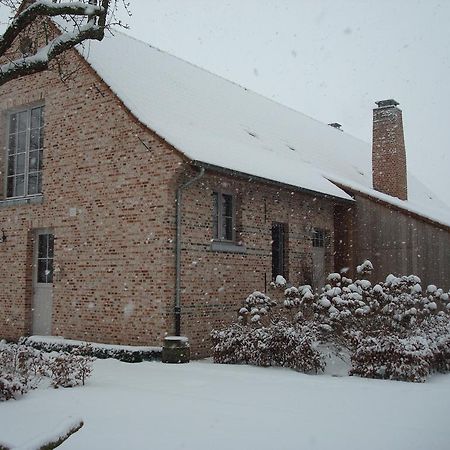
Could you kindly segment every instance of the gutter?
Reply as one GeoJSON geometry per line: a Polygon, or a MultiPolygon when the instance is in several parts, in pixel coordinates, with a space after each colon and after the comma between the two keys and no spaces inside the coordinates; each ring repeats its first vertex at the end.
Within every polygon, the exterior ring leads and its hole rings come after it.
{"type": "MultiPolygon", "coordinates": [[[[249,174],[232,169],[229,169],[211,164],[202,162],[197,160],[193,160],[192,164],[198,167],[203,167],[211,170],[215,172],[224,174],[245,179],[247,181],[253,181],[276,186],[293,191],[301,192],[315,197],[322,198],[345,204],[354,204],[354,200],[340,197],[331,194],[327,194],[301,187],[269,179],[262,177],[249,174]]],[[[325,177],[323,177],[335,185],[337,184],[325,177]]]]}
{"type": "Polygon", "coordinates": [[[176,192],[176,249],[175,253],[176,271],[175,298],[174,314],[175,316],[175,335],[180,337],[181,331],[181,292],[180,294],[181,286],[181,225],[182,203],[182,192],[203,177],[205,173],[205,169],[203,166],[199,166],[200,170],[198,175],[183,184],[179,185],[176,192]]]}

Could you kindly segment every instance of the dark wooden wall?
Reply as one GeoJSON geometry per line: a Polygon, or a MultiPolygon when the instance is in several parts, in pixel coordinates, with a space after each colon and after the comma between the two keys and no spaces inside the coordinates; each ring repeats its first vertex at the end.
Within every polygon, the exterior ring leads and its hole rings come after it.
{"type": "Polygon", "coordinates": [[[421,278],[423,284],[434,284],[446,290],[450,289],[450,229],[443,227],[439,227],[427,222],[360,195],[355,194],[356,203],[352,211],[353,221],[353,229],[351,242],[353,257],[353,264],[357,264],[368,258],[373,263],[375,270],[371,278],[375,281],[384,280],[388,274],[403,275],[415,274],[421,278]]]}

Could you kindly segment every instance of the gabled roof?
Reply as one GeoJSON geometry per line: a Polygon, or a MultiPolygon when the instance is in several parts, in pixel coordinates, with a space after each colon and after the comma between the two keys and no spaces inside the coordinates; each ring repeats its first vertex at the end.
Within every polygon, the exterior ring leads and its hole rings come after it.
{"type": "Polygon", "coordinates": [[[371,171],[371,149],[369,144],[200,68],[118,31],[112,36],[106,36],[102,42],[92,42],[86,60],[139,120],[192,160],[228,169],[347,200],[352,198],[337,185],[345,186],[391,203],[450,227],[450,211],[412,175],[408,175],[408,201],[403,201],[378,192],[372,188],[371,171]]]}

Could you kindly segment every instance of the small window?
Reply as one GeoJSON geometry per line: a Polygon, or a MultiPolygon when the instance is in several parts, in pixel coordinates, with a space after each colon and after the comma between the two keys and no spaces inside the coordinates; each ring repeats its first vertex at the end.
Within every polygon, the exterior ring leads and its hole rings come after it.
{"type": "Polygon", "coordinates": [[[213,219],[214,239],[225,241],[234,241],[235,235],[235,222],[234,199],[232,195],[218,192],[214,192],[214,208],[213,219]]]}
{"type": "Polygon", "coordinates": [[[312,241],[313,247],[325,247],[325,230],[316,228],[313,232],[313,236],[312,241]]]}
{"type": "Polygon", "coordinates": [[[38,107],[12,113],[9,115],[9,119],[7,159],[7,185],[6,192],[8,198],[13,197],[18,197],[38,194],[42,192],[42,170],[43,148],[43,131],[44,127],[43,106],[38,107]]]}

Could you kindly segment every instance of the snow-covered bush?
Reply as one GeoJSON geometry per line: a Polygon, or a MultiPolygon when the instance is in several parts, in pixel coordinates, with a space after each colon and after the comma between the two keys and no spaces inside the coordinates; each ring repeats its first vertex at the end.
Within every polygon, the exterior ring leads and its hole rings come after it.
{"type": "Polygon", "coordinates": [[[85,380],[91,375],[93,358],[84,355],[85,349],[78,349],[71,353],[46,353],[26,345],[0,342],[0,401],[14,399],[33,389],[37,388],[43,377],[50,378],[53,387],[70,387],[85,384],[85,380]]]}
{"type": "Polygon", "coordinates": [[[44,359],[40,352],[26,346],[1,342],[0,345],[0,401],[8,400],[22,395],[37,386],[44,372],[44,359]]]}
{"type": "Polygon", "coordinates": [[[61,353],[50,359],[47,366],[48,370],[47,373],[51,380],[52,386],[56,388],[61,387],[73,387],[85,384],[86,379],[91,375],[94,358],[83,355],[89,352],[88,349],[81,348],[69,353],[61,353]]]}
{"type": "Polygon", "coordinates": [[[260,324],[264,317],[269,313],[270,309],[276,305],[277,303],[264,293],[258,291],[254,291],[253,293],[248,296],[244,303],[243,307],[239,310],[239,314],[238,318],[241,322],[245,324],[247,323],[260,324]]]}
{"type": "Polygon", "coordinates": [[[214,362],[219,363],[226,363],[230,364],[241,363],[263,366],[277,366],[288,367],[303,372],[317,372],[323,370],[324,364],[322,354],[316,349],[317,339],[317,331],[314,327],[290,323],[282,320],[274,321],[269,325],[256,328],[248,325],[234,324],[224,330],[211,332],[214,346],[214,362]]]}
{"type": "Polygon", "coordinates": [[[368,378],[378,378],[405,381],[424,382],[432,370],[433,353],[429,347],[427,340],[416,336],[401,339],[394,334],[386,336],[370,337],[364,337],[359,343],[351,358],[352,366],[350,373],[352,375],[357,375],[368,378]]]}
{"type": "Polygon", "coordinates": [[[357,267],[357,279],[353,280],[338,273],[332,273],[327,277],[326,284],[320,291],[313,292],[312,286],[289,287],[284,279],[272,283],[272,287],[282,291],[282,298],[277,302],[261,292],[255,292],[248,297],[239,312],[240,326],[232,325],[225,330],[213,332],[214,356],[217,362],[235,363],[240,362],[264,366],[273,365],[292,367],[303,371],[320,370],[322,359],[316,345],[317,342],[346,348],[352,356],[352,373],[362,376],[412,381],[422,381],[433,371],[450,372],[450,294],[432,285],[423,288],[419,277],[414,275],[400,276],[388,275],[385,281],[373,284],[364,277],[373,271],[373,264],[367,260],[357,267]]]}

